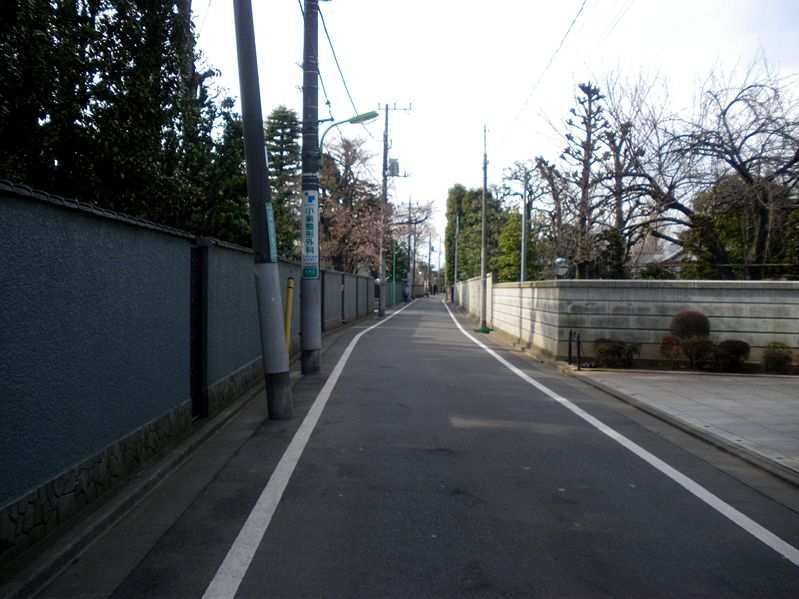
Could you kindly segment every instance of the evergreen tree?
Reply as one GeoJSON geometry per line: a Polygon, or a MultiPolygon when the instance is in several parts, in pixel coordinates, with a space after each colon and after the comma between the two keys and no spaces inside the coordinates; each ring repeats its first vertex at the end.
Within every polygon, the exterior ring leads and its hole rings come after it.
{"type": "Polygon", "coordinates": [[[279,106],[270,113],[265,124],[265,140],[268,158],[272,197],[278,240],[278,252],[283,257],[296,260],[300,258],[299,242],[300,238],[301,182],[301,147],[299,141],[301,134],[301,124],[295,111],[283,106],[279,106]]]}
{"type": "MultiPolygon", "coordinates": [[[[519,281],[521,276],[521,239],[522,215],[516,212],[510,212],[500,233],[498,245],[497,272],[499,282],[506,282],[519,281]]],[[[526,265],[526,280],[534,280],[539,278],[543,268],[537,241],[528,230],[526,265]]]]}
{"type": "MultiPolygon", "coordinates": [[[[447,260],[446,270],[447,280],[454,281],[455,217],[460,214],[460,234],[458,242],[458,279],[463,280],[481,275],[482,221],[482,190],[476,189],[468,190],[459,184],[455,184],[449,191],[447,202],[447,221],[445,240],[447,256],[452,256],[453,260],[447,260]]],[[[488,261],[487,268],[489,272],[497,272],[499,265],[499,235],[507,217],[499,200],[489,193],[487,200],[487,247],[488,261]]]]}

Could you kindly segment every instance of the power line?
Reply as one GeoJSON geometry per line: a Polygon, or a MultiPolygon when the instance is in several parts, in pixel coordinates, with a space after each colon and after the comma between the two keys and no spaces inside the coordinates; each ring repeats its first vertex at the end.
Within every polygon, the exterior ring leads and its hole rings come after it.
{"type": "MultiPolygon", "coordinates": [[[[331,50],[333,58],[339,73],[347,96],[356,115],[360,113],[359,112],[352,97],[342,70],[330,35],[326,25],[325,19],[320,6],[319,13],[323,27],[324,32],[331,50]]],[[[375,139],[371,132],[366,127],[364,123],[362,126],[373,139],[375,139]]]]}
{"type": "Polygon", "coordinates": [[[512,121],[506,132],[495,149],[499,148],[503,144],[516,122],[520,117],[543,78],[553,64],[555,58],[562,48],[568,36],[585,7],[588,0],[583,0],[578,10],[562,38],[559,44],[528,95],[522,106],[512,121]]]}
{"type": "Polygon", "coordinates": [[[342,81],[345,90],[355,114],[359,114],[349,90],[336,53],[330,36],[326,24],[324,17],[320,8],[319,12],[324,31],[330,47],[334,60],[342,81]]]}
{"type": "Polygon", "coordinates": [[[208,0],[208,4],[199,29],[197,32],[197,38],[201,34],[205,24],[211,6],[212,0],[208,0]]]}
{"type": "Polygon", "coordinates": [[[615,19],[609,27],[610,28],[606,29],[602,38],[599,43],[603,43],[626,15],[635,2],[635,0],[630,0],[617,14],[615,19]]]}

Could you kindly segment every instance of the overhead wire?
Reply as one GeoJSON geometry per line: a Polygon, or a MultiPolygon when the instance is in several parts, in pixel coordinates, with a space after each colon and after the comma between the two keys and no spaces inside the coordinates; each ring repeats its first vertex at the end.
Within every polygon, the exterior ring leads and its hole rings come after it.
{"type": "MultiPolygon", "coordinates": [[[[325,35],[331,50],[332,55],[340,76],[344,88],[347,96],[354,111],[355,115],[360,114],[352,97],[339,61],[330,35],[326,23],[326,22],[320,6],[319,13],[325,35]]],[[[368,129],[365,124],[361,123],[362,126],[372,139],[376,139],[368,129]]]]}
{"type": "Polygon", "coordinates": [[[599,43],[603,43],[626,15],[635,2],[637,0],[630,0],[617,14],[615,18],[610,25],[605,31],[599,43]]]}
{"type": "Polygon", "coordinates": [[[548,71],[551,67],[557,55],[563,47],[566,40],[584,9],[588,0],[583,0],[578,10],[561,39],[559,44],[553,53],[548,63],[542,71],[533,87],[516,115],[509,126],[508,129],[495,148],[499,148],[504,142],[515,124],[527,106],[534,93],[548,71]]]}
{"type": "Polygon", "coordinates": [[[202,32],[209,13],[212,1],[213,0],[209,0],[208,3],[204,16],[199,29],[196,34],[197,38],[202,32]]]}

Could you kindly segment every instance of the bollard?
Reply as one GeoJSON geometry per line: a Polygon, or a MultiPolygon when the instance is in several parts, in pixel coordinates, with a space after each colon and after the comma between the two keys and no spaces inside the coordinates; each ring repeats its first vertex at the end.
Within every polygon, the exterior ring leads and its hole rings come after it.
{"type": "Polygon", "coordinates": [[[570,329],[568,335],[568,365],[572,365],[572,348],[573,334],[573,330],[570,329]]]}
{"type": "Polygon", "coordinates": [[[287,286],[286,303],[284,311],[284,329],[285,341],[288,355],[291,356],[291,325],[293,302],[294,280],[293,276],[288,278],[287,286]]]}
{"type": "Polygon", "coordinates": [[[578,332],[577,331],[576,336],[577,364],[577,370],[580,371],[581,369],[581,342],[580,333],[578,332]]]}

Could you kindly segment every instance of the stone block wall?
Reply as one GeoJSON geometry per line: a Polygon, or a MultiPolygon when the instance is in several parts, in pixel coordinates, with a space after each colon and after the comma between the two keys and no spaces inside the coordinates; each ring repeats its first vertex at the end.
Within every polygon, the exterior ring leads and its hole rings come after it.
{"type": "MultiPolygon", "coordinates": [[[[563,358],[567,356],[569,331],[580,332],[585,354],[592,355],[594,340],[601,338],[612,338],[640,345],[640,359],[660,360],[659,348],[662,338],[668,334],[672,317],[682,310],[697,309],[710,318],[711,336],[717,342],[727,339],[742,339],[752,347],[749,363],[760,363],[764,346],[770,341],[783,341],[796,351],[799,346],[799,283],[772,281],[664,281],[642,280],[560,280],[489,285],[489,326],[501,331],[544,354],[563,358]]],[[[458,303],[476,317],[480,312],[479,277],[458,283],[456,291],[458,303]]]]}
{"type": "MultiPolygon", "coordinates": [[[[263,379],[263,372],[251,251],[221,242],[197,239],[187,233],[0,181],[0,310],[0,567],[61,525],[189,431],[193,418],[212,416],[263,379]]],[[[283,301],[289,276],[295,277],[291,348],[300,350],[300,269],[295,263],[279,264],[283,301]]],[[[332,297],[337,303],[325,306],[323,318],[341,326],[341,273],[322,273],[337,283],[332,297]]],[[[364,313],[367,298],[355,293],[357,287],[364,295],[373,289],[372,280],[352,278],[354,318],[364,313]]]]}

